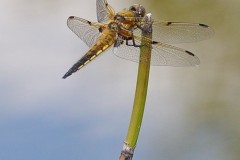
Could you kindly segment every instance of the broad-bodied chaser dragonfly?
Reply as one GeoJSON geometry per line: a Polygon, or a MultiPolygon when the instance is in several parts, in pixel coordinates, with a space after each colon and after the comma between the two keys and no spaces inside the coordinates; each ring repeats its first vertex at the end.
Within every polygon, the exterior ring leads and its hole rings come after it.
{"type": "MultiPolygon", "coordinates": [[[[141,24],[143,18],[146,14],[144,7],[140,5],[134,5],[115,14],[115,12],[112,7],[108,4],[106,0],[97,0],[97,16],[98,22],[93,22],[74,16],[70,16],[67,21],[68,26],[90,49],[84,56],[73,65],[63,77],[65,79],[73,73],[80,69],[110,47],[113,46],[113,52],[119,57],[136,62],[139,62],[141,43],[142,36],[141,35],[142,31],[141,24]]],[[[151,65],[180,66],[195,66],[200,64],[200,59],[191,52],[168,44],[192,42],[203,40],[211,37],[214,32],[208,25],[195,23],[175,22],[167,22],[153,21],[152,28],[152,42],[151,65]]]]}

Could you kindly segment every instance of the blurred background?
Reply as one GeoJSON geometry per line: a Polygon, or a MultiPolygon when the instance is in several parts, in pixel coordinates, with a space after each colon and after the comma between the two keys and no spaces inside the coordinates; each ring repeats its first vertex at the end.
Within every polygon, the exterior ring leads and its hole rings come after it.
{"type": "MultiPolygon", "coordinates": [[[[78,16],[96,22],[95,0],[84,1],[80,0],[53,0],[49,1],[45,0],[0,0],[0,120],[0,160],[53,160],[102,159],[109,160],[118,159],[128,127],[133,102],[138,64],[118,58],[110,51],[105,53],[78,72],[65,80],[61,78],[65,73],[89,48],[67,28],[66,19],[72,15],[78,16]]],[[[207,24],[215,29],[215,36],[211,39],[196,43],[181,44],[177,46],[194,52],[201,59],[201,65],[197,67],[184,68],[168,67],[151,67],[148,94],[142,127],[134,157],[134,159],[141,160],[240,160],[240,72],[239,17],[240,13],[238,0],[222,1],[208,0],[164,0],[158,1],[150,0],[146,1],[140,0],[119,1],[109,0],[109,4],[117,11],[136,3],[144,5],[147,11],[152,13],[154,19],[166,21],[175,21],[198,22],[207,24]]]]}

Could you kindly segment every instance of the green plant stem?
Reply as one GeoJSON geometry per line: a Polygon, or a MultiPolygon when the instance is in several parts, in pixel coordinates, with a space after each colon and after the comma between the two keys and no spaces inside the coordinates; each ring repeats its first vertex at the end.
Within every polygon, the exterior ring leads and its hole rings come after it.
{"type": "MultiPolygon", "coordinates": [[[[137,81],[135,95],[133,106],[133,108],[130,122],[122,153],[121,152],[120,160],[131,160],[133,155],[135,146],[136,146],[141,126],[145,105],[147,93],[149,74],[150,70],[151,52],[152,46],[151,48],[152,43],[151,38],[152,40],[152,25],[151,21],[142,26],[145,27],[146,30],[143,29],[142,33],[142,37],[148,37],[146,38],[141,38],[140,57],[138,71],[137,81]],[[147,32],[145,31],[150,31],[151,32],[147,32]]],[[[148,17],[149,19],[147,20],[152,20],[148,17]]]]}
{"type": "MultiPolygon", "coordinates": [[[[138,69],[138,73],[137,82],[133,107],[130,124],[128,130],[128,131],[125,142],[126,143],[131,147],[135,147],[137,143],[138,136],[140,131],[144,110],[147,94],[148,83],[149,75],[150,68],[152,43],[151,42],[152,36],[152,32],[145,32],[143,29],[142,33],[142,37],[146,37],[149,39],[143,38],[141,39],[140,56],[139,64],[138,69]]],[[[152,30],[152,26],[151,22],[147,23],[143,27],[147,28],[147,31],[152,30]]]]}
{"type": "MultiPolygon", "coordinates": [[[[130,123],[128,131],[125,142],[131,147],[135,147],[137,141],[141,126],[144,111],[147,93],[149,75],[150,69],[151,51],[151,47],[149,47],[149,43],[145,40],[143,39],[141,43],[142,47],[141,48],[140,55],[140,59],[141,59],[139,63],[137,81],[135,95],[130,123]]],[[[150,35],[145,35],[143,36],[147,36],[151,39],[150,35]]]]}

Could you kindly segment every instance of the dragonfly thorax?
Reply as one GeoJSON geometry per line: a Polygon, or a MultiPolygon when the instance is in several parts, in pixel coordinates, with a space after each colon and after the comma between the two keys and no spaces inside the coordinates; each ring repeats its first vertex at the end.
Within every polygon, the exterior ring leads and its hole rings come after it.
{"type": "Polygon", "coordinates": [[[110,22],[108,25],[109,29],[115,32],[119,32],[120,28],[120,25],[118,23],[114,22],[110,22]]]}

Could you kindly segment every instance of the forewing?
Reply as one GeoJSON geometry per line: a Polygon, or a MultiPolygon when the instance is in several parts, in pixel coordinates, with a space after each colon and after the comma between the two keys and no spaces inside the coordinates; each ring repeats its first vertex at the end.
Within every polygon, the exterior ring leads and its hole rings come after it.
{"type": "Polygon", "coordinates": [[[115,12],[113,8],[108,4],[106,0],[97,0],[96,3],[97,14],[97,18],[99,23],[105,23],[112,19],[113,19],[113,18],[115,14],[115,12]]]}
{"type": "MultiPolygon", "coordinates": [[[[189,66],[195,66],[200,64],[200,61],[197,56],[196,56],[192,53],[186,50],[176,47],[162,43],[155,42],[155,44],[152,44],[151,61],[151,65],[160,66],[174,66],[178,67],[189,66]]],[[[118,47],[114,47],[114,51],[115,55],[121,58],[129,60],[135,62],[139,62],[140,52],[140,47],[128,46],[126,45],[126,41],[125,41],[118,47]]],[[[140,44],[140,39],[139,37],[135,37],[135,42],[136,44],[140,44]]],[[[145,59],[140,59],[143,60],[145,59]]]]}
{"type": "MultiPolygon", "coordinates": [[[[158,41],[158,42],[174,44],[181,43],[195,42],[207,39],[213,36],[215,34],[214,33],[213,29],[208,26],[204,24],[193,23],[177,22],[159,22],[155,21],[152,26],[153,32],[152,37],[154,41],[158,41]]],[[[134,35],[136,35],[140,36],[141,34],[141,29],[135,29],[134,31],[134,35]]]]}
{"type": "Polygon", "coordinates": [[[87,46],[91,47],[93,44],[97,39],[98,38],[100,33],[99,30],[101,26],[99,24],[92,22],[89,21],[78,17],[72,16],[70,16],[67,21],[67,24],[71,31],[72,30],[87,46]]]}

